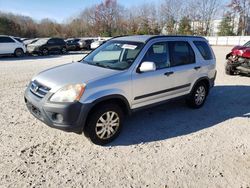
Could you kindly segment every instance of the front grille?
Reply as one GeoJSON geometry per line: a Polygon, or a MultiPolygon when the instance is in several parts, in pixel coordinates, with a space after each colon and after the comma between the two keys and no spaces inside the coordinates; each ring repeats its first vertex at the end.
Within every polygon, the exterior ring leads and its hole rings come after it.
{"type": "Polygon", "coordinates": [[[30,91],[37,96],[41,98],[42,98],[49,92],[50,88],[43,85],[36,81],[33,81],[32,84],[31,82],[30,91]]]}

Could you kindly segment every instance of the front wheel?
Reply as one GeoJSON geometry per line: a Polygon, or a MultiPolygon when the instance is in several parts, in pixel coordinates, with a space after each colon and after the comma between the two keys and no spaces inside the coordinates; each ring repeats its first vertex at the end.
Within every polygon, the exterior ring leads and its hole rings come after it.
{"type": "Polygon", "coordinates": [[[20,57],[24,56],[24,51],[22,49],[18,48],[19,49],[16,49],[14,53],[15,57],[20,57]]]}
{"type": "Polygon", "coordinates": [[[186,100],[188,106],[192,108],[199,108],[203,106],[205,102],[208,92],[208,89],[205,83],[203,82],[201,82],[197,84],[193,89],[189,96],[186,100]]]}
{"type": "Polygon", "coordinates": [[[105,104],[101,106],[100,106],[92,113],[90,114],[91,116],[86,124],[85,133],[94,144],[100,145],[104,145],[111,142],[112,141],[118,136],[121,130],[122,126],[123,117],[123,113],[121,109],[118,105],[114,104],[105,104]]]}

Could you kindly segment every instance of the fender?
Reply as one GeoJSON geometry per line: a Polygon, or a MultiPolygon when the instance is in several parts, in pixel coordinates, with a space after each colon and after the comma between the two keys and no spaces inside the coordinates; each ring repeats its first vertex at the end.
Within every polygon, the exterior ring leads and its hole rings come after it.
{"type": "Polygon", "coordinates": [[[117,96],[115,95],[121,96],[127,100],[127,98],[124,92],[120,89],[105,89],[107,90],[102,90],[95,92],[92,93],[87,96],[80,101],[83,103],[92,103],[97,100],[103,98],[107,96],[117,96]]]}
{"type": "Polygon", "coordinates": [[[100,98],[95,100],[94,102],[93,100],[93,104],[95,105],[101,102],[112,99],[119,99],[123,101],[123,102],[126,106],[128,112],[132,111],[131,110],[128,100],[122,95],[118,94],[113,94],[105,96],[104,96],[100,98]]]}
{"type": "Polygon", "coordinates": [[[191,94],[194,88],[197,84],[198,83],[203,80],[207,81],[208,85],[209,83],[208,94],[211,87],[213,87],[213,84],[211,82],[211,78],[210,80],[207,76],[203,76],[205,77],[202,77],[196,80],[192,87],[190,94],[191,94]]]}

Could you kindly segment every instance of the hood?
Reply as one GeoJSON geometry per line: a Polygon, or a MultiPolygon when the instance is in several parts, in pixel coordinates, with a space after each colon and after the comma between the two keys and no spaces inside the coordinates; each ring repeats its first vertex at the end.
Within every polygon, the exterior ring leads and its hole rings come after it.
{"type": "Polygon", "coordinates": [[[30,44],[26,44],[28,48],[29,47],[37,47],[42,45],[44,44],[37,44],[33,43],[35,44],[32,43],[30,44]]]}
{"type": "Polygon", "coordinates": [[[32,47],[41,46],[46,44],[46,42],[40,43],[38,43],[34,42],[36,43],[31,43],[27,44],[28,47],[32,47]]]}
{"type": "Polygon", "coordinates": [[[250,58],[250,48],[249,47],[239,46],[232,49],[232,54],[238,56],[240,56],[246,58],[250,58]]]}
{"type": "Polygon", "coordinates": [[[101,78],[113,75],[119,73],[120,71],[104,68],[92,65],[89,65],[84,63],[76,62],[77,63],[72,63],[55,67],[44,71],[40,73],[32,79],[50,88],[51,88],[51,92],[54,92],[66,85],[69,84],[89,83],[91,81],[101,78]]]}

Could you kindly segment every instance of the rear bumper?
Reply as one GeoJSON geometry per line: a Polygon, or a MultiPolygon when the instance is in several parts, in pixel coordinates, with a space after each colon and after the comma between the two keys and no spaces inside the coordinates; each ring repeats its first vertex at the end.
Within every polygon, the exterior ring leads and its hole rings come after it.
{"type": "Polygon", "coordinates": [[[25,92],[24,100],[28,109],[32,115],[50,127],[58,129],[69,132],[82,133],[86,120],[89,111],[91,107],[91,104],[83,104],[79,102],[69,103],[53,103],[48,100],[51,97],[52,93],[49,93],[43,98],[42,99],[36,96],[30,91],[28,86],[25,92]]]}
{"type": "Polygon", "coordinates": [[[210,88],[214,87],[215,83],[215,80],[217,75],[217,71],[215,71],[214,77],[213,77],[210,79],[209,80],[210,84],[209,82],[210,88]]]}

